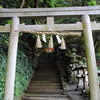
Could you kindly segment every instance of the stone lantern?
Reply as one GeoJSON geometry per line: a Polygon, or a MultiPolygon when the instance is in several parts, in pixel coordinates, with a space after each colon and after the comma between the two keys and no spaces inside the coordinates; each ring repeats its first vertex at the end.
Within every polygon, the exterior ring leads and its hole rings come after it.
{"type": "Polygon", "coordinates": [[[82,57],[77,54],[76,53],[77,50],[74,48],[72,49],[72,53],[71,53],[67,56],[71,58],[71,62],[72,64],[76,64],[77,65],[79,61],[78,60],[77,58],[81,58],[82,57]]]}
{"type": "Polygon", "coordinates": [[[74,79],[73,83],[75,80],[76,82],[76,78],[77,72],[78,71],[74,70],[75,68],[79,63],[78,59],[82,57],[76,54],[76,52],[77,51],[74,47],[72,50],[72,53],[69,54],[68,57],[71,58],[70,65],[71,68],[73,72],[72,71],[72,76],[74,79]]]}
{"type": "Polygon", "coordinates": [[[76,90],[80,87],[84,88],[82,89],[85,90],[85,72],[87,68],[86,64],[85,64],[81,61],[79,61],[79,65],[76,66],[74,70],[78,71],[77,72],[77,76],[76,77],[78,80],[77,86],[76,90]]]}

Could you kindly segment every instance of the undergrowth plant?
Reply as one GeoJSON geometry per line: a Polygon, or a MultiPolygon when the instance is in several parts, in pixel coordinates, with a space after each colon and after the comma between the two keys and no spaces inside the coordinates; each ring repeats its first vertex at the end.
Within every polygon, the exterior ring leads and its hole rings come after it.
{"type": "MultiPolygon", "coordinates": [[[[33,70],[32,69],[32,65],[31,61],[24,51],[24,46],[23,49],[19,49],[18,47],[17,56],[16,73],[15,81],[14,94],[14,100],[19,100],[19,98],[22,94],[24,90],[25,90],[27,86],[31,75],[33,70]]],[[[7,38],[6,35],[0,35],[0,100],[3,100],[4,92],[4,88],[5,80],[6,72],[7,56],[8,40],[5,38],[7,38]],[[7,41],[4,41],[5,40],[7,41]]]]}

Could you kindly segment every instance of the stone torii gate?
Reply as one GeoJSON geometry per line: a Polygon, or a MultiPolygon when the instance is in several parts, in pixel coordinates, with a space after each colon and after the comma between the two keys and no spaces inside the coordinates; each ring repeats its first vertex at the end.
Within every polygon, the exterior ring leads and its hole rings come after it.
{"type": "Polygon", "coordinates": [[[32,33],[37,32],[45,32],[49,31],[58,32],[64,31],[65,32],[69,32],[68,34],[70,35],[71,33],[70,32],[78,31],[79,32],[83,32],[86,54],[87,64],[89,76],[90,90],[90,96],[91,100],[100,100],[99,95],[99,88],[98,79],[96,62],[95,55],[93,40],[92,35],[92,31],[96,30],[100,30],[100,23],[92,22],[90,21],[90,17],[100,17],[100,6],[91,6],[89,7],[74,7],[56,8],[40,8],[16,9],[5,9],[1,8],[0,11],[0,20],[5,19],[12,19],[12,24],[10,25],[0,26],[0,33],[9,33],[10,31],[10,38],[8,52],[7,65],[6,76],[5,85],[4,100],[13,100],[14,88],[15,75],[16,67],[16,57],[17,53],[18,37],[18,33],[21,32],[28,32],[32,33]],[[83,22],[79,22],[75,24],[54,24],[54,17],[74,17],[81,18],[83,22]],[[43,25],[28,25],[20,24],[20,18],[33,18],[31,19],[40,18],[47,18],[47,24],[43,25]]]}

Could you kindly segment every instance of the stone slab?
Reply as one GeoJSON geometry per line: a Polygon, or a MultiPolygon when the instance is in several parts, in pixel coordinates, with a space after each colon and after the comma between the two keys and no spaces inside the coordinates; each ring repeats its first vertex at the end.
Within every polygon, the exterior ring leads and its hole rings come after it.
{"type": "Polygon", "coordinates": [[[50,17],[54,16],[57,17],[55,16],[59,17],[58,16],[62,17],[66,16],[67,17],[72,17],[70,16],[75,17],[80,17],[85,14],[87,14],[93,16],[99,16],[100,18],[100,6],[89,6],[85,7],[69,7],[55,8],[30,8],[24,9],[26,8],[20,9],[7,9],[1,8],[0,11],[0,17],[3,18],[7,18],[7,17],[9,18],[14,17],[16,16],[25,18],[26,17],[38,18],[38,17],[42,18],[40,17],[48,17],[52,16],[50,17]]]}
{"type": "MultiPolygon", "coordinates": [[[[68,32],[68,34],[73,35],[80,35],[81,33],[79,32],[83,31],[82,22],[76,22],[78,23],[70,24],[52,24],[52,26],[46,24],[44,25],[31,25],[19,24],[18,29],[20,31],[24,31],[28,32],[29,30],[29,34],[31,32],[40,32],[43,31],[41,32],[45,31],[44,32],[48,31],[53,32],[51,31],[60,32],[68,32]]],[[[5,25],[0,26],[0,33],[9,33],[10,31],[10,26],[11,25],[7,24],[4,26],[5,25]]],[[[98,30],[100,30],[100,23],[92,22],[91,21],[91,26],[93,31],[98,30]]]]}

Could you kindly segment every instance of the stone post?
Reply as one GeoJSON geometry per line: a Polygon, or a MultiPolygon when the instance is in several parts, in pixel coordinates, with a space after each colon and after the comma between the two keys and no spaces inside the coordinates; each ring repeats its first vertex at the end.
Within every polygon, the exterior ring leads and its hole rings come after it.
{"type": "Polygon", "coordinates": [[[83,15],[82,18],[83,28],[84,36],[84,40],[86,53],[86,57],[88,70],[89,81],[90,93],[90,99],[93,100],[100,100],[99,97],[99,85],[98,80],[97,69],[95,55],[94,45],[93,40],[91,26],[89,15],[83,15]]]}
{"type": "Polygon", "coordinates": [[[17,51],[18,39],[18,35],[19,31],[18,33],[19,18],[18,17],[14,17],[13,16],[12,21],[10,32],[10,38],[8,51],[7,64],[6,72],[5,87],[4,96],[4,100],[13,100],[14,90],[14,83],[15,79],[16,65],[16,61],[17,51]]]}

